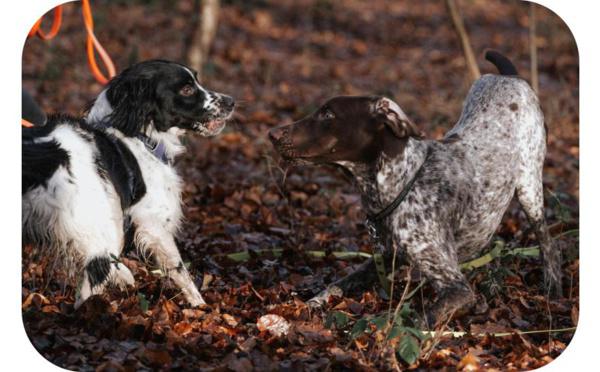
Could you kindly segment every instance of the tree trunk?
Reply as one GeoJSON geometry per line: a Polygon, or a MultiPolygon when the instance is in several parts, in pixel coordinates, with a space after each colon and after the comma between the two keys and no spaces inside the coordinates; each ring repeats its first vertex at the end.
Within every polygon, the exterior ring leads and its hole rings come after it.
{"type": "Polygon", "coordinates": [[[202,0],[200,8],[200,20],[195,30],[192,38],[192,42],[188,51],[187,57],[190,67],[198,71],[198,78],[202,78],[202,68],[207,59],[207,56],[211,45],[216,33],[217,29],[220,6],[220,0],[202,0]]]}
{"type": "Polygon", "coordinates": [[[463,21],[459,13],[455,0],[446,0],[446,4],[449,12],[451,16],[455,29],[460,39],[462,47],[465,57],[468,68],[473,79],[474,80],[478,79],[480,75],[479,67],[472,51],[468,35],[464,26],[463,21]]]}
{"type": "Polygon", "coordinates": [[[535,3],[531,2],[530,5],[529,33],[530,52],[531,64],[531,83],[532,87],[536,94],[537,94],[539,90],[538,67],[537,45],[536,24],[536,20],[535,3]]]}

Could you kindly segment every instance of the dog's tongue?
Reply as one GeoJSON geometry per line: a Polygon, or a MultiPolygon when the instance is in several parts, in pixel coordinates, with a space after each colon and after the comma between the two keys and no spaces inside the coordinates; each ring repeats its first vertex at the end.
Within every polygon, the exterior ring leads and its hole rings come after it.
{"type": "Polygon", "coordinates": [[[205,125],[206,127],[209,131],[213,131],[217,129],[222,125],[222,121],[220,120],[212,120],[205,125]]]}

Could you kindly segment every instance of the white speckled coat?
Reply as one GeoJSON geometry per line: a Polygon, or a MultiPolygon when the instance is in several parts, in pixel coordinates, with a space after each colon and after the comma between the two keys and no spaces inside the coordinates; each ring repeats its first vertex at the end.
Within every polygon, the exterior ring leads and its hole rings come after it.
{"type": "Polygon", "coordinates": [[[429,279],[440,291],[461,289],[462,296],[469,298],[468,285],[458,266],[459,262],[480,254],[497,228],[515,192],[519,201],[536,230],[543,252],[547,285],[560,291],[560,252],[552,246],[544,220],[542,173],[546,147],[546,136],[543,116],[536,95],[525,81],[514,76],[485,75],[474,83],[465,102],[462,114],[456,126],[440,141],[409,138],[404,151],[394,158],[381,157],[375,170],[344,162],[340,163],[352,172],[363,195],[363,202],[368,212],[375,213],[392,202],[425,161],[422,173],[405,199],[386,221],[385,226],[393,245],[429,279]],[[425,160],[429,148],[430,156],[425,160]]]}

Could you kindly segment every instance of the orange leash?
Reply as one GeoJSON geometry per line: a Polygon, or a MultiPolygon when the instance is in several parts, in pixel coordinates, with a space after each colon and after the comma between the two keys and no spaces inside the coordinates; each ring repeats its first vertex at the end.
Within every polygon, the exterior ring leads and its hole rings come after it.
{"type": "Polygon", "coordinates": [[[93,18],[90,5],[88,0],[82,0],[82,11],[85,25],[87,32],[87,42],[86,40],[88,62],[91,71],[97,81],[104,85],[113,77],[116,75],[115,67],[110,57],[95,36],[93,30],[93,18]],[[97,51],[108,73],[108,78],[103,74],[97,65],[94,51],[97,51]]]}
{"type": "Polygon", "coordinates": [[[54,10],[54,14],[53,23],[50,32],[46,35],[41,29],[41,25],[43,18],[43,16],[39,18],[29,32],[28,37],[37,36],[43,40],[49,40],[53,38],[57,35],[62,23],[62,6],[58,5],[54,10]]]}
{"type": "MultiPolygon", "coordinates": [[[[95,36],[94,32],[93,17],[90,5],[89,0],[82,0],[82,13],[85,27],[87,32],[86,47],[88,64],[91,72],[95,79],[100,83],[104,85],[113,77],[116,75],[116,70],[113,62],[109,55],[95,36]],[[102,73],[96,61],[95,51],[97,52],[101,59],[107,73],[108,77],[102,73]]],[[[43,20],[43,16],[39,18],[33,26],[28,34],[29,37],[37,36],[43,40],[49,40],[53,38],[58,34],[62,21],[62,6],[60,5],[54,8],[54,13],[53,23],[49,32],[46,35],[41,29],[41,25],[43,20]]],[[[34,126],[29,122],[23,119],[21,124],[25,127],[29,127],[34,126]]]]}
{"type": "Polygon", "coordinates": [[[25,127],[29,128],[34,126],[33,124],[25,119],[22,118],[21,121],[22,121],[21,123],[23,127],[25,127]]]}

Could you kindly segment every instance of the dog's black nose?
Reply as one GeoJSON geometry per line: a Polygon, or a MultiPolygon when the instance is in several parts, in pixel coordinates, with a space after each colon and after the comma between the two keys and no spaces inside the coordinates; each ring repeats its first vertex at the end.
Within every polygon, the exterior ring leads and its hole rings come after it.
{"type": "Polygon", "coordinates": [[[283,137],[284,133],[284,132],[283,128],[279,127],[277,127],[272,129],[268,132],[270,140],[274,143],[278,142],[283,137]]]}
{"type": "Polygon", "coordinates": [[[232,111],[235,106],[235,101],[232,97],[225,95],[223,95],[221,99],[221,104],[224,109],[230,111],[231,109],[232,111]]]}

